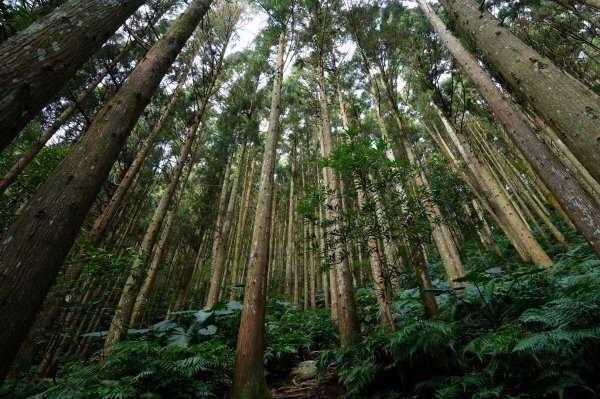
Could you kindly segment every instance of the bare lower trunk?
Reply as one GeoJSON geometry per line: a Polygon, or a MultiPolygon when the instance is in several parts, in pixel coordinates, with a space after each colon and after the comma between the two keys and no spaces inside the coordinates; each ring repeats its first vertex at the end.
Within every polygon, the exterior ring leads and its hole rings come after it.
{"type": "Polygon", "coordinates": [[[155,246],[155,251],[144,281],[136,297],[129,324],[133,326],[138,322],[141,310],[144,305],[149,292],[153,285],[164,254],[165,249],[173,226],[179,205],[184,194],[187,182],[192,171],[196,156],[192,154],[186,167],[186,171],[181,181],[175,197],[173,201],[160,237],[155,246]]]}
{"type": "Polygon", "coordinates": [[[295,180],[294,171],[294,162],[293,158],[296,151],[292,148],[291,170],[289,191],[288,212],[287,239],[285,275],[285,296],[289,298],[292,294],[292,274],[294,245],[294,238],[295,224],[293,223],[294,215],[294,186],[295,180]]]}
{"type": "Polygon", "coordinates": [[[231,191],[227,208],[223,218],[223,223],[221,228],[221,232],[214,257],[212,261],[212,271],[211,280],[206,307],[212,307],[218,302],[220,293],[222,286],[222,282],[226,264],[226,251],[228,247],[228,243],[230,232],[232,225],[232,221],[235,205],[237,201],[237,194],[242,168],[243,170],[246,145],[245,143],[241,146],[238,158],[238,164],[231,191]]]}
{"type": "Polygon", "coordinates": [[[265,380],[263,355],[264,347],[264,324],[266,300],[267,276],[267,270],[269,263],[269,252],[270,220],[272,203],[274,167],[276,156],[277,133],[279,125],[281,86],[283,74],[283,57],[285,41],[285,33],[282,29],[279,35],[277,57],[268,127],[259,187],[247,276],[245,290],[245,297],[237,343],[232,397],[236,399],[258,399],[271,397],[265,380]]]}

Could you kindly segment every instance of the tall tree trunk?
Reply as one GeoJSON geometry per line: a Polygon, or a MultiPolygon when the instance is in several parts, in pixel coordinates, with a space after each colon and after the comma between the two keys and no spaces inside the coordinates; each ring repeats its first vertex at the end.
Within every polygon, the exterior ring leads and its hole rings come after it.
{"type": "MultiPolygon", "coordinates": [[[[334,269],[337,288],[338,312],[338,327],[342,347],[356,344],[360,339],[360,327],[356,311],[352,272],[347,257],[344,253],[342,242],[337,242],[333,254],[334,269]]],[[[324,157],[331,157],[333,146],[329,116],[329,110],[324,71],[324,61],[321,54],[318,67],[318,88],[322,128],[321,133],[323,152],[324,157]]],[[[341,204],[339,186],[335,173],[331,167],[325,167],[323,172],[325,181],[332,193],[326,197],[327,208],[326,213],[329,220],[334,222],[328,227],[333,234],[338,227],[337,217],[339,212],[338,208],[341,204]]]]}
{"type": "MultiPolygon", "coordinates": [[[[110,72],[110,70],[116,66],[129,52],[134,46],[135,42],[133,40],[123,48],[120,53],[111,60],[110,64],[105,66],[94,80],[88,84],[86,88],[78,95],[70,105],[66,107],[54,122],[46,129],[42,132],[37,140],[18,160],[4,175],[0,183],[0,194],[2,194],[16,179],[60,128],[79,109],[80,105],[96,88],[110,72]]],[[[144,32],[159,18],[156,15],[143,30],[144,32]]]]}
{"type": "Polygon", "coordinates": [[[294,206],[295,176],[294,177],[295,169],[295,144],[292,148],[291,158],[290,156],[291,169],[289,190],[288,213],[287,238],[285,277],[285,289],[284,293],[287,298],[290,298],[292,294],[292,273],[294,254],[294,240],[295,224],[293,223],[294,215],[294,206]]]}
{"type": "Polygon", "coordinates": [[[0,241],[0,274],[6,276],[0,283],[0,316],[4,321],[4,327],[0,332],[0,381],[2,381],[15,355],[77,235],[85,217],[129,134],[163,77],[210,6],[212,0],[196,0],[152,48],[113,97],[107,103],[94,119],[87,132],[71,150],[38,191],[0,241]]]}
{"type": "MultiPolygon", "coordinates": [[[[546,145],[542,143],[513,106],[503,96],[501,92],[477,61],[447,29],[439,18],[428,6],[424,0],[418,0],[421,8],[442,40],[466,71],[503,126],[507,134],[551,191],[568,214],[580,233],[584,236],[598,256],[600,256],[600,209],[593,200],[563,166],[546,145]]],[[[586,144],[588,150],[592,150],[596,159],[595,167],[600,168],[600,141],[596,141],[595,146],[591,143],[586,144]]],[[[583,136],[585,132],[584,122],[590,116],[586,114],[586,118],[574,118],[574,120],[581,119],[581,124],[577,123],[577,127],[583,136]]],[[[560,104],[568,102],[561,94],[560,104]]],[[[593,124],[597,135],[597,121],[593,124]]],[[[579,93],[580,97],[585,97],[586,93],[579,93]]],[[[597,114],[600,115],[600,107],[597,114]]]]}
{"type": "MultiPolygon", "coordinates": [[[[541,55],[523,42],[491,14],[485,10],[474,0],[441,0],[442,4],[449,14],[482,52],[486,60],[490,62],[515,92],[519,94],[519,100],[527,104],[559,134],[561,139],[597,181],[600,181],[600,131],[598,127],[600,115],[600,97],[572,76],[563,72],[554,65],[551,60],[541,55]]],[[[436,30],[445,31],[445,27],[438,24],[436,30]]],[[[448,39],[442,39],[445,43],[449,44],[448,39]]],[[[599,0],[585,0],[594,3],[599,0]]]]}
{"type": "Polygon", "coordinates": [[[214,257],[212,261],[211,269],[212,271],[209,290],[206,307],[212,307],[218,302],[222,284],[223,277],[226,265],[226,251],[228,247],[228,242],[234,214],[235,205],[238,199],[237,194],[241,173],[244,166],[244,161],[246,146],[245,142],[240,148],[238,156],[238,163],[236,173],[232,185],[231,191],[227,208],[223,217],[223,223],[221,227],[221,232],[214,257]]]}
{"type": "Polygon", "coordinates": [[[195,153],[188,161],[184,175],[180,183],[169,211],[162,231],[159,239],[155,246],[155,251],[144,281],[136,297],[129,323],[133,327],[139,320],[140,312],[153,285],[166,248],[179,206],[185,192],[186,185],[194,165],[196,158],[195,153]]]}
{"type": "Polygon", "coordinates": [[[169,117],[174,106],[183,87],[193,62],[190,60],[181,77],[176,88],[172,94],[169,102],[163,110],[161,115],[148,136],[143,143],[112,196],[99,217],[95,221],[91,231],[91,235],[90,239],[91,245],[97,245],[100,241],[115,214],[119,208],[127,192],[131,186],[149,152],[153,146],[163,127],[169,117]]]}
{"type": "Polygon", "coordinates": [[[236,399],[250,399],[271,398],[265,379],[263,354],[264,348],[264,324],[266,301],[267,270],[269,263],[269,248],[270,224],[273,189],[273,181],[280,110],[281,88],[283,73],[283,57],[285,42],[285,32],[282,28],[278,40],[277,61],[275,67],[271,105],[257,201],[248,270],[246,282],[244,306],[242,312],[237,344],[232,397],[236,399]]]}
{"type": "MultiPolygon", "coordinates": [[[[231,285],[234,286],[241,284],[243,255],[244,241],[246,229],[246,224],[250,203],[250,197],[252,190],[252,186],[254,179],[254,172],[256,161],[256,156],[257,150],[254,149],[247,163],[245,173],[244,186],[238,218],[236,225],[236,234],[231,279],[231,285]]],[[[238,288],[231,290],[230,299],[235,301],[238,297],[239,292],[238,288]]],[[[270,240],[270,251],[273,247],[273,241],[276,234],[272,234],[270,240]]],[[[274,216],[272,213],[271,220],[274,221],[274,216]]],[[[270,231],[274,231],[273,226],[270,231]]]]}
{"type": "Polygon", "coordinates": [[[13,37],[0,44],[0,100],[0,124],[2,131],[0,138],[0,150],[4,149],[24,126],[55,96],[79,69],[110,37],[139,6],[146,2],[142,0],[125,0],[117,2],[108,2],[101,0],[79,0],[67,2],[42,20],[33,24],[13,37]]]}
{"type": "Polygon", "coordinates": [[[303,222],[303,235],[302,248],[303,260],[302,264],[303,274],[303,310],[308,310],[309,304],[309,266],[308,243],[308,226],[303,222]]]}

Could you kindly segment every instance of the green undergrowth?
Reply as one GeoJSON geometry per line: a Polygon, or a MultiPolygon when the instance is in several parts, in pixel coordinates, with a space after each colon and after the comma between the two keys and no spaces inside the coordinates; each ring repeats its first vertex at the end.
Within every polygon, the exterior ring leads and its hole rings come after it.
{"type": "MultiPolygon", "coordinates": [[[[272,387],[286,383],[292,368],[300,361],[316,358],[321,371],[334,372],[350,398],[595,398],[600,390],[600,263],[583,242],[549,249],[556,266],[546,270],[523,265],[508,251],[499,256],[492,253],[468,251],[464,257],[468,273],[462,280],[465,289],[451,290],[438,259],[431,258],[430,269],[440,310],[437,319],[424,319],[418,292],[409,268],[398,277],[402,289],[395,293],[392,309],[397,330],[381,325],[373,290],[367,287],[358,287],[354,293],[364,336],[360,344],[340,350],[337,329],[328,308],[305,312],[272,295],[267,305],[264,359],[268,382],[272,387]]],[[[142,329],[129,330],[129,339],[86,359],[64,359],[55,379],[36,380],[34,368],[30,376],[4,384],[0,391],[0,398],[199,398],[225,397],[230,391],[242,302],[221,302],[211,309],[174,312],[165,320],[142,329]]],[[[97,348],[101,348],[106,330],[86,333],[97,341],[97,348]]]]}
{"type": "MultiPolygon", "coordinates": [[[[72,399],[177,398],[222,398],[230,391],[242,303],[234,301],[226,303],[220,303],[211,309],[175,312],[169,315],[173,320],[164,320],[147,328],[129,330],[129,339],[112,346],[106,351],[101,350],[89,359],[67,359],[55,379],[36,380],[32,375],[5,383],[0,390],[0,398],[72,399]]],[[[269,300],[267,304],[265,358],[265,367],[269,376],[286,375],[297,362],[305,359],[315,352],[338,345],[336,328],[326,309],[304,312],[284,301],[269,300]]],[[[99,347],[106,335],[107,331],[97,331],[86,334],[97,339],[99,347]]]]}
{"type": "Polygon", "coordinates": [[[378,325],[372,290],[365,288],[357,290],[357,300],[363,320],[364,341],[352,348],[328,350],[321,355],[318,362],[320,370],[336,368],[339,381],[347,388],[347,398],[595,398],[600,391],[600,262],[590,251],[585,243],[555,251],[556,266],[547,270],[526,266],[488,254],[490,263],[483,264],[480,258],[466,267],[471,271],[462,279],[466,288],[452,291],[432,264],[432,274],[439,277],[434,283],[441,314],[434,320],[423,320],[416,287],[397,293],[393,308],[397,331],[391,332],[389,326],[378,325]]]}

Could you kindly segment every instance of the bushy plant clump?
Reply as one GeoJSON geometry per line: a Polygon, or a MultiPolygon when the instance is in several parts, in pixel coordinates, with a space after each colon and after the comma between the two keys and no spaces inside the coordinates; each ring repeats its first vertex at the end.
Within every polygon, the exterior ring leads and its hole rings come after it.
{"type": "MultiPolygon", "coordinates": [[[[112,399],[137,398],[194,398],[223,397],[230,390],[242,302],[217,303],[213,308],[196,311],[184,311],[171,313],[168,319],[147,328],[129,331],[129,339],[98,352],[89,359],[78,359],[67,362],[55,379],[38,381],[29,376],[22,379],[9,381],[0,388],[0,398],[75,399],[101,398],[112,399]]],[[[286,377],[299,360],[305,360],[315,352],[338,345],[337,330],[326,309],[304,312],[286,302],[272,299],[267,304],[265,355],[265,362],[268,373],[276,376],[279,372],[286,377]]],[[[100,340],[106,337],[106,330],[86,334],[100,340]]]]}
{"type": "MultiPolygon", "coordinates": [[[[496,263],[484,270],[479,265],[462,279],[466,286],[464,290],[452,290],[438,279],[439,288],[435,289],[440,307],[440,317],[435,320],[424,320],[416,300],[418,293],[413,289],[404,290],[394,304],[397,331],[391,332],[388,327],[378,326],[367,318],[365,339],[357,346],[345,349],[332,349],[323,353],[319,359],[320,368],[337,367],[339,380],[347,387],[346,397],[367,398],[401,397],[438,398],[593,398],[600,390],[597,377],[600,371],[600,261],[591,254],[585,244],[579,244],[556,256],[557,264],[548,271],[529,266],[515,268],[514,262],[496,263]]],[[[360,299],[368,289],[361,289],[358,302],[362,304],[360,299]]]]}

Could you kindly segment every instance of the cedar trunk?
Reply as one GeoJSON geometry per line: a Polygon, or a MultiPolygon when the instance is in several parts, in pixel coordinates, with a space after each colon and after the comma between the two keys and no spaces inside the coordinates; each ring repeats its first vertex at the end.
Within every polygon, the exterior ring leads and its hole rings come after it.
{"type": "Polygon", "coordinates": [[[527,104],[559,134],[560,138],[596,180],[600,180],[600,97],[572,76],[563,72],[553,64],[551,60],[543,56],[527,45],[505,27],[491,14],[480,7],[479,2],[472,0],[441,0],[442,5],[481,51],[488,62],[493,65],[514,92],[519,94],[518,100],[527,104]]]}
{"type": "Polygon", "coordinates": [[[196,0],[148,53],[117,92],[94,119],[87,132],[71,150],[38,191],[0,241],[0,273],[4,276],[0,284],[0,317],[4,320],[0,335],[0,381],[2,381],[12,362],[16,353],[74,241],[95,198],[134,125],[155,91],[163,77],[210,6],[212,0],[196,0]]]}
{"type": "Polygon", "coordinates": [[[103,44],[144,1],[140,0],[107,1],[99,0],[70,0],[39,22],[34,23],[26,29],[0,45],[0,124],[2,130],[0,137],[0,150],[6,147],[24,126],[55,96],[77,71],[103,44]]]}
{"type": "Polygon", "coordinates": [[[264,155],[260,178],[249,262],[245,288],[245,298],[242,313],[236,351],[236,357],[233,380],[233,398],[240,399],[258,399],[271,397],[265,378],[263,357],[264,345],[264,320],[265,316],[267,279],[269,260],[269,244],[274,170],[276,155],[277,134],[279,127],[281,88],[283,73],[283,57],[285,42],[285,32],[283,29],[279,34],[276,66],[272,92],[272,97],[264,155]]]}

